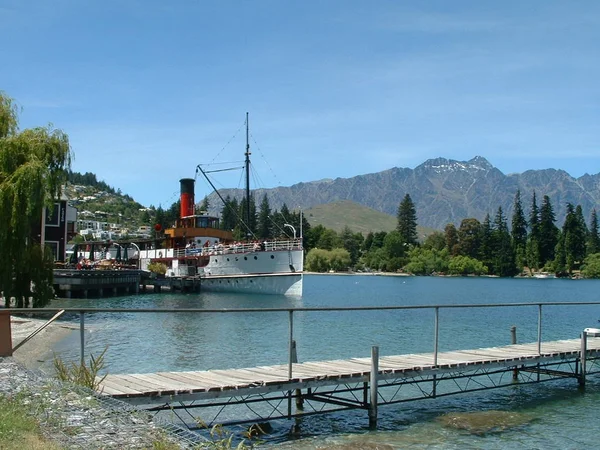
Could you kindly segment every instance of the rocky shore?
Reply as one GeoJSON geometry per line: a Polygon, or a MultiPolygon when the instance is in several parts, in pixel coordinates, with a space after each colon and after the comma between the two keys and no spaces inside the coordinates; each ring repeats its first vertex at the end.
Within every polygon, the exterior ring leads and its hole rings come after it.
{"type": "MultiPolygon", "coordinates": [[[[181,439],[175,434],[179,430],[164,425],[155,423],[149,415],[122,402],[101,396],[88,389],[68,383],[61,382],[52,376],[34,368],[52,355],[52,346],[72,332],[70,328],[55,322],[17,350],[13,357],[0,358],[0,395],[12,398],[18,398],[29,406],[32,413],[40,423],[44,436],[66,449],[122,449],[153,448],[156,442],[168,443],[175,447],[186,447],[185,439],[181,439]]],[[[45,322],[41,320],[25,318],[13,318],[11,325],[13,332],[13,345],[17,344],[45,322]]]]}

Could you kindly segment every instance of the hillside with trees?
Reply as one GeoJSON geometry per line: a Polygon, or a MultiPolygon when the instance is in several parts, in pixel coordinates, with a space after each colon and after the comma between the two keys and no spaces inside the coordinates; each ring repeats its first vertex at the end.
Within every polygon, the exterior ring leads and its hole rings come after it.
{"type": "Polygon", "coordinates": [[[445,274],[452,275],[491,275],[505,277],[520,274],[531,275],[540,271],[555,273],[558,277],[568,277],[576,274],[587,277],[598,277],[600,270],[598,266],[600,245],[597,212],[593,209],[588,225],[583,215],[581,205],[567,204],[567,213],[562,227],[557,226],[552,201],[545,194],[539,206],[536,193],[532,196],[527,217],[522,203],[521,194],[517,189],[513,202],[511,219],[507,216],[500,205],[492,218],[488,213],[482,222],[475,218],[463,218],[458,228],[452,223],[447,224],[444,230],[431,233],[422,241],[416,240],[417,220],[416,206],[407,193],[398,206],[396,230],[388,232],[384,231],[366,234],[356,233],[347,227],[339,233],[321,226],[313,227],[309,232],[311,247],[306,258],[306,270],[319,272],[342,270],[404,272],[419,275],[445,274]]]}

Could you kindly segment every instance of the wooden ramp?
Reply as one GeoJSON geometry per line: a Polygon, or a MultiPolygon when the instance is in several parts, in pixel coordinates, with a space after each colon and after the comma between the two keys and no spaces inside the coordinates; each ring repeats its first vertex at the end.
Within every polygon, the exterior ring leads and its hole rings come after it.
{"type": "MultiPolygon", "coordinates": [[[[190,399],[200,400],[292,390],[353,383],[369,382],[373,362],[371,358],[353,358],[346,360],[338,360],[298,363],[293,364],[290,378],[288,365],[264,366],[240,369],[132,374],[109,374],[102,382],[98,390],[104,395],[143,404],[163,401],[167,398],[190,399]]],[[[511,345],[507,346],[443,352],[437,353],[437,366],[434,362],[435,355],[430,353],[383,356],[378,359],[378,380],[410,378],[417,376],[427,377],[452,372],[470,372],[483,369],[533,366],[566,360],[576,363],[581,354],[581,339],[542,342],[538,353],[538,343],[511,345]]],[[[588,337],[586,358],[600,357],[600,338],[588,337]]]]}

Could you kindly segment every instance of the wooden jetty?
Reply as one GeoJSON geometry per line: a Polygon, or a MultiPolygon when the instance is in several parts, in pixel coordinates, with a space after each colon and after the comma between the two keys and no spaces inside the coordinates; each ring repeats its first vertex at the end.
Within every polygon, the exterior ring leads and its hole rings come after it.
{"type": "Polygon", "coordinates": [[[241,423],[333,411],[319,407],[306,411],[306,402],[316,402],[336,406],[340,409],[361,408],[369,411],[369,423],[375,427],[377,420],[377,406],[382,405],[501,387],[516,383],[530,383],[569,377],[577,379],[582,386],[587,374],[600,372],[600,337],[589,337],[583,332],[581,339],[566,340],[465,350],[378,357],[378,347],[372,348],[372,357],[299,363],[238,369],[134,374],[109,374],[100,383],[99,392],[155,411],[227,406],[262,401],[271,403],[287,401],[287,412],[278,405],[267,414],[248,420],[233,420],[226,423],[241,423]],[[411,385],[418,396],[398,396],[399,387],[411,385]],[[469,386],[469,380],[483,376],[486,386],[479,380],[469,386]],[[292,413],[291,398],[295,398],[296,410],[292,413]],[[386,397],[383,391],[391,389],[394,395],[386,397]],[[453,389],[442,386],[445,381],[450,381],[453,389]]]}
{"type": "Polygon", "coordinates": [[[78,297],[86,298],[90,296],[97,297],[137,294],[141,291],[146,292],[148,286],[152,286],[153,292],[160,292],[163,288],[170,291],[195,292],[200,291],[201,281],[200,276],[151,278],[148,272],[135,269],[119,269],[113,270],[109,269],[87,270],[63,269],[55,269],[53,285],[57,295],[67,298],[78,297]]]}
{"type": "Polygon", "coordinates": [[[53,276],[54,279],[53,284],[57,295],[68,298],[75,297],[83,297],[94,296],[101,297],[110,295],[129,294],[139,293],[140,284],[142,280],[143,275],[142,271],[129,269],[117,270],[86,270],[64,269],[55,269],[53,276]]]}
{"type": "MultiPolygon", "coordinates": [[[[524,303],[379,306],[276,308],[205,309],[199,308],[164,309],[160,308],[65,308],[61,310],[50,308],[17,308],[0,311],[0,356],[10,356],[12,352],[10,325],[10,314],[61,314],[65,312],[79,314],[80,365],[85,364],[85,315],[98,313],[115,314],[131,313],[140,314],[277,314],[286,313],[288,320],[288,336],[273,344],[287,344],[287,364],[218,370],[122,374],[110,374],[99,380],[98,394],[119,399],[155,412],[167,411],[193,430],[200,421],[190,413],[200,409],[202,423],[210,426],[214,424],[253,423],[354,409],[368,410],[369,424],[376,427],[378,406],[475,392],[502,387],[545,382],[560,379],[575,379],[583,388],[587,375],[600,373],[600,329],[588,328],[582,330],[579,339],[544,340],[542,321],[545,311],[560,306],[598,307],[600,301],[587,302],[548,302],[524,303]],[[295,314],[363,311],[398,311],[402,310],[429,310],[433,312],[433,352],[380,356],[377,346],[371,348],[371,357],[306,362],[298,363],[293,323],[295,314]],[[482,348],[439,351],[440,338],[439,334],[440,310],[524,308],[537,313],[537,342],[517,344],[516,327],[511,328],[512,345],[482,348]],[[180,410],[186,413],[183,418],[178,415],[180,410]]],[[[453,345],[444,342],[446,350],[453,345]]]]}

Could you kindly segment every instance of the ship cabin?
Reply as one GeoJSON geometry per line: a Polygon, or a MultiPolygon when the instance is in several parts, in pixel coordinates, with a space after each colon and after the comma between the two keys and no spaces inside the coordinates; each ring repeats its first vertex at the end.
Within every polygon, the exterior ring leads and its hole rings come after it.
{"type": "Polygon", "coordinates": [[[185,216],[177,219],[175,226],[164,231],[165,237],[165,248],[186,248],[191,242],[195,246],[201,247],[207,244],[212,245],[216,243],[221,243],[225,244],[233,241],[233,236],[231,231],[224,230],[220,229],[220,222],[218,217],[212,216],[204,213],[185,216]]]}

